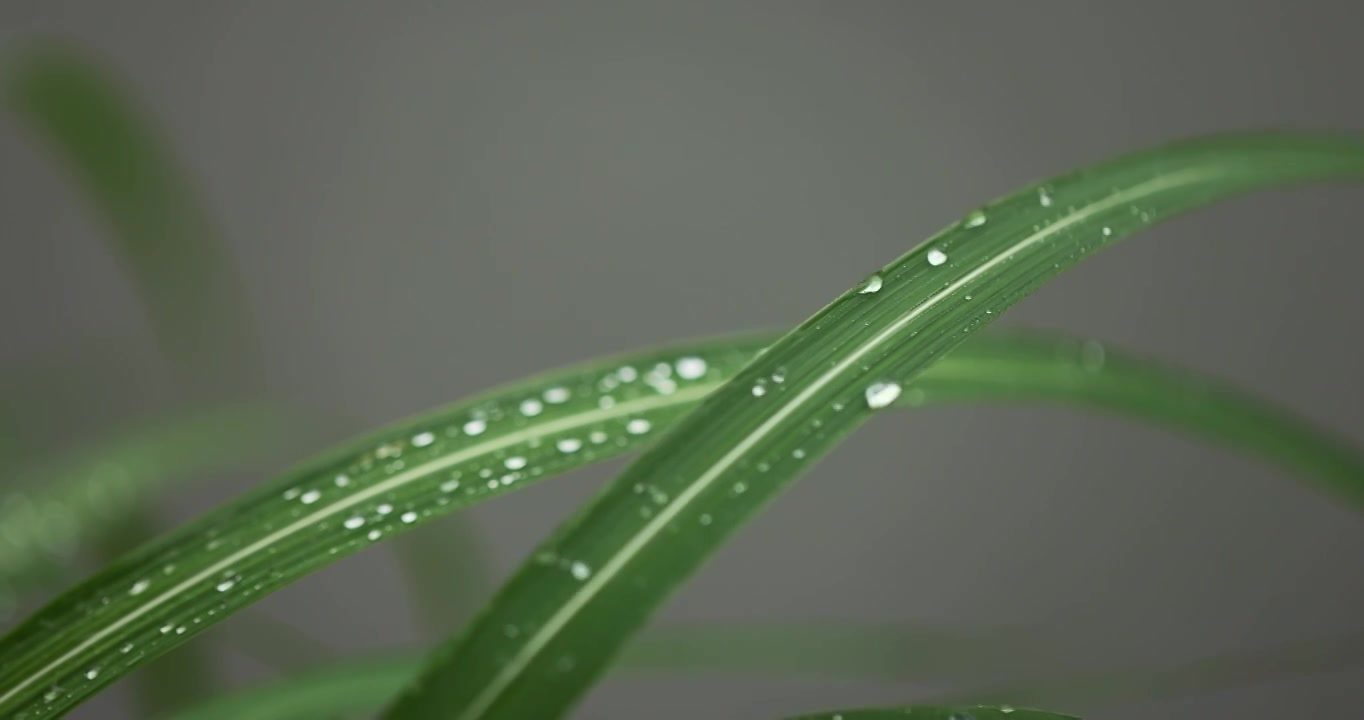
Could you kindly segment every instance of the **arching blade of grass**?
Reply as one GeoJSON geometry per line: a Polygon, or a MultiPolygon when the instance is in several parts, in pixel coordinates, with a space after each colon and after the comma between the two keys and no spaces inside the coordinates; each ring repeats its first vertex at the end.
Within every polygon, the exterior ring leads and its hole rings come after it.
{"type": "MultiPolygon", "coordinates": [[[[30,711],[36,719],[61,712],[128,671],[182,643],[223,618],[313,570],[425,522],[537,480],[641,447],[675,423],[772,341],[772,335],[701,342],[598,361],[534,378],[390,427],[327,454],[163,538],[71,590],[0,641],[0,713],[30,711]]],[[[968,373],[978,372],[978,396],[1043,398],[1107,408],[1179,423],[1247,450],[1260,451],[1253,443],[1276,426],[1295,427],[1295,421],[1266,409],[1258,414],[1270,428],[1230,422],[1250,402],[1224,390],[1206,393],[1208,402],[1182,403],[1194,388],[1216,388],[1215,384],[1108,352],[1105,365],[1094,364],[1092,346],[1079,341],[1002,339],[968,343],[924,374],[896,400],[901,405],[971,397],[968,373]],[[1017,344],[1019,363],[1010,369],[1006,356],[1017,344]]],[[[1283,457],[1336,457],[1336,462],[1302,463],[1324,483],[1340,485],[1363,477],[1361,461],[1336,441],[1304,428],[1288,436],[1283,457]]],[[[641,488],[651,505],[661,498],[652,488],[641,488]]],[[[563,572],[582,571],[569,562],[563,572]]]]}
{"type": "Polygon", "coordinates": [[[0,100],[61,158],[110,231],[110,244],[133,279],[164,350],[200,384],[234,382],[259,368],[252,326],[228,258],[192,186],[166,143],[118,80],[77,51],[53,42],[28,42],[6,49],[0,69],[0,100]]]}
{"type": "MultiPolygon", "coordinates": [[[[977,634],[954,635],[933,629],[875,628],[876,637],[864,637],[862,628],[833,629],[810,636],[804,626],[778,627],[784,637],[768,636],[767,627],[717,625],[682,627],[658,634],[648,629],[626,647],[613,671],[654,668],[727,674],[738,672],[792,673],[855,678],[966,678],[997,671],[1012,672],[1023,666],[1035,671],[1056,661],[1041,639],[1007,638],[993,642],[977,634]],[[752,635],[756,632],[767,644],[750,646],[743,665],[730,658],[718,668],[710,665],[711,658],[725,657],[732,633],[752,635]],[[685,633],[692,647],[707,646],[707,651],[677,660],[667,655],[668,646],[685,633]],[[791,640],[807,650],[792,656],[791,640]],[[940,651],[952,653],[949,663],[943,664],[940,651]]],[[[1036,706],[1107,706],[1130,701],[1148,702],[1342,670],[1364,665],[1364,637],[1356,633],[1341,637],[1269,647],[1251,652],[1229,653],[1192,662],[1156,667],[1131,667],[1084,673],[1060,672],[1047,679],[1010,686],[957,692],[927,702],[952,706],[973,703],[1009,703],[1036,706]]],[[[378,707],[418,674],[421,659],[415,655],[356,659],[321,668],[217,698],[174,716],[174,720],[310,720],[346,712],[363,712],[378,707]]]]}
{"type": "Polygon", "coordinates": [[[1002,705],[994,706],[933,707],[925,706],[913,706],[894,708],[840,710],[792,717],[787,720],[903,720],[907,718],[914,720],[1079,720],[1073,716],[1002,705]]]}
{"type": "MultiPolygon", "coordinates": [[[[862,626],[849,624],[720,622],[666,625],[646,630],[627,647],[614,671],[625,673],[639,672],[698,673],[731,676],[735,673],[861,678],[896,678],[911,673],[952,681],[966,680],[985,669],[1006,670],[1021,658],[1040,657],[1036,640],[1019,631],[991,629],[972,632],[886,625],[862,626]]],[[[345,712],[360,713],[379,708],[418,673],[422,657],[413,653],[341,662],[210,701],[175,716],[175,720],[211,720],[231,718],[282,720],[309,720],[345,712]]]]}
{"type": "Polygon", "coordinates": [[[554,718],[564,714],[595,680],[624,641],[670,593],[762,505],[850,431],[901,394],[901,386],[1029,292],[1091,252],[1166,217],[1256,189],[1322,180],[1364,178],[1364,143],[1352,137],[1265,133],[1200,139],[1134,154],[1015,193],[966,217],[834,301],[751,363],[541,546],[458,641],[434,654],[428,672],[386,715],[392,720],[554,718]]]}
{"type": "Polygon", "coordinates": [[[260,403],[241,403],[149,422],[43,466],[18,471],[19,480],[0,502],[0,584],[25,590],[56,566],[64,566],[77,542],[108,529],[171,480],[238,465],[278,450],[291,435],[289,414],[260,403]]]}

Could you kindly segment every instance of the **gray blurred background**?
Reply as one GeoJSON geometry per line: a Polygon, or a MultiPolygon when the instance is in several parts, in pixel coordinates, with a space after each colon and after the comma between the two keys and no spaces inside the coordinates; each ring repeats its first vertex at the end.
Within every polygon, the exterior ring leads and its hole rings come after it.
{"type": "MultiPolygon", "coordinates": [[[[270,388],[278,397],[333,410],[350,425],[295,449],[299,458],[338,438],[551,366],[676,338],[797,323],[861,277],[978,204],[1025,182],[1141,146],[1207,131],[1274,126],[1364,129],[1358,3],[617,3],[229,2],[0,0],[0,32],[57,34],[91,48],[129,78],[175,144],[229,240],[266,338],[270,388]]],[[[1357,630],[1364,601],[1364,522],[1276,468],[1131,422],[1053,409],[974,406],[884,415],[841,447],[733,541],[659,613],[662,619],[888,621],[955,627],[1013,625],[1041,628],[1102,664],[1168,662],[1357,630]]],[[[1364,445],[1364,345],[1359,334],[1362,190],[1315,188],[1236,201],[1160,227],[1086,262],[1011,311],[1002,323],[1083,332],[1239,382],[1364,445]]],[[[99,338],[131,338],[155,366],[151,337],[135,299],[64,171],[8,117],[0,119],[0,369],[31,365],[99,338]]],[[[755,718],[802,710],[914,700],[923,684],[652,675],[606,681],[581,705],[580,718],[755,718]]],[[[390,550],[382,545],[278,592],[262,609],[319,634],[346,654],[421,645],[390,550]]],[[[1364,673],[1352,670],[1146,703],[1065,708],[1108,719],[1359,717],[1364,673]]],[[[495,565],[507,573],[533,544],[622,464],[614,463],[515,494],[472,513],[495,565]]],[[[178,522],[264,479],[275,467],[178,491],[159,511],[178,522]]],[[[113,375],[94,397],[95,415],[154,407],[160,389],[113,375]]],[[[77,711],[76,718],[124,718],[117,692],[77,711]]],[[[244,683],[269,674],[229,655],[226,669],[244,683]]]]}

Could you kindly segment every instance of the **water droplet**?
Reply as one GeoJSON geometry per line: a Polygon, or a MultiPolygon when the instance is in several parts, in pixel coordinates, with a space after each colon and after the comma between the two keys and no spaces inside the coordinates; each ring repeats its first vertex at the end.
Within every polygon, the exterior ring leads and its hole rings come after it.
{"type": "Polygon", "coordinates": [[[376,511],[380,516],[386,515],[392,512],[393,506],[389,504],[385,503],[377,506],[376,511]]]}
{"type": "Polygon", "coordinates": [[[806,453],[802,448],[798,448],[793,450],[791,454],[794,459],[802,459],[806,457],[806,453]]]}
{"type": "Polygon", "coordinates": [[[866,278],[859,290],[859,294],[872,294],[877,292],[883,287],[883,278],[878,274],[873,274],[866,278]]]}
{"type": "Polygon", "coordinates": [[[700,378],[704,376],[708,370],[708,366],[705,360],[699,357],[691,356],[680,358],[676,361],[676,370],[678,377],[687,380],[692,380],[700,378]]]}
{"type": "Polygon", "coordinates": [[[1103,236],[1108,237],[1112,236],[1112,231],[1111,227],[1105,226],[1102,229],[1103,236]]]}
{"type": "Polygon", "coordinates": [[[367,535],[367,539],[371,541],[376,541],[382,537],[382,531],[377,529],[372,529],[367,535]]]}
{"type": "Polygon", "coordinates": [[[934,248],[929,251],[927,255],[927,259],[930,265],[935,266],[939,266],[945,263],[948,258],[946,254],[937,248],[934,248]]]}
{"type": "Polygon", "coordinates": [[[578,451],[582,446],[581,440],[574,438],[565,438],[556,441],[556,447],[560,452],[567,453],[572,453],[578,451]]]}
{"type": "Polygon", "coordinates": [[[301,503],[306,504],[312,504],[319,500],[321,495],[320,491],[316,490],[311,490],[304,493],[299,498],[301,503]]]}
{"type": "Polygon", "coordinates": [[[527,417],[533,417],[541,413],[543,409],[543,404],[538,400],[532,398],[524,400],[520,405],[520,410],[521,414],[527,417]]]}
{"type": "Polygon", "coordinates": [[[407,511],[400,516],[400,520],[404,523],[409,524],[414,523],[418,518],[418,514],[413,511],[407,511]]]}
{"type": "Polygon", "coordinates": [[[334,479],[334,484],[338,487],[347,487],[350,483],[350,478],[345,474],[338,474],[334,479]]]}
{"type": "Polygon", "coordinates": [[[352,516],[344,521],[343,524],[346,529],[356,529],[364,525],[365,519],[360,516],[352,516]]]}
{"type": "Polygon", "coordinates": [[[219,592],[226,592],[230,590],[236,585],[236,581],[230,578],[229,580],[225,580],[216,585],[216,590],[219,592]]]}
{"type": "Polygon", "coordinates": [[[573,562],[570,568],[570,572],[575,579],[581,580],[585,580],[591,576],[591,568],[586,564],[582,562],[573,562]]]}
{"type": "Polygon", "coordinates": [[[97,668],[91,668],[85,673],[85,677],[89,680],[95,680],[99,675],[101,671],[97,668]]]}
{"type": "Polygon", "coordinates": [[[649,420],[641,418],[637,418],[629,421],[626,426],[627,432],[637,435],[647,433],[652,427],[649,420]]]}
{"type": "Polygon", "coordinates": [[[135,646],[130,642],[129,642],[120,647],[120,652],[123,654],[128,654],[133,650],[135,646]]]}
{"type": "Polygon", "coordinates": [[[732,487],[732,491],[734,495],[741,495],[745,493],[747,489],[747,484],[741,481],[735,483],[732,487]]]}
{"type": "Polygon", "coordinates": [[[893,403],[900,395],[902,388],[897,382],[877,382],[868,386],[865,391],[865,397],[868,407],[872,409],[878,409],[886,407],[893,403]]]}
{"type": "Polygon", "coordinates": [[[487,425],[485,420],[479,419],[474,419],[464,423],[463,430],[466,435],[475,436],[482,434],[486,429],[487,425]]]}
{"type": "Polygon", "coordinates": [[[616,374],[620,381],[626,383],[630,383],[637,379],[638,375],[636,369],[630,366],[623,366],[617,370],[616,374]]]}
{"type": "Polygon", "coordinates": [[[140,579],[132,585],[128,592],[129,595],[138,595],[145,591],[150,586],[150,581],[146,579],[140,579]]]}
{"type": "Polygon", "coordinates": [[[766,389],[763,385],[759,384],[755,384],[751,390],[752,394],[756,397],[760,397],[766,394],[766,389]]]}
{"type": "Polygon", "coordinates": [[[676,390],[677,386],[676,382],[668,378],[662,378],[654,376],[650,376],[649,383],[652,388],[661,395],[670,395],[676,390]]]}
{"type": "Polygon", "coordinates": [[[701,525],[705,526],[709,526],[713,520],[711,514],[702,514],[698,520],[701,525]]]}
{"type": "Polygon", "coordinates": [[[543,397],[546,402],[553,404],[559,404],[567,401],[570,397],[571,393],[567,388],[561,387],[553,387],[543,391],[543,397]]]}
{"type": "Polygon", "coordinates": [[[523,468],[527,465],[527,458],[520,456],[513,456],[505,459],[503,464],[507,469],[516,470],[523,468]]]}
{"type": "Polygon", "coordinates": [[[1038,192],[1039,202],[1042,207],[1050,207],[1052,204],[1052,199],[1045,187],[1039,188],[1038,192]]]}
{"type": "Polygon", "coordinates": [[[963,222],[964,227],[971,228],[978,227],[987,223],[987,215],[981,210],[975,210],[968,214],[965,218],[963,222]]]}
{"type": "Polygon", "coordinates": [[[301,491],[300,488],[295,487],[287,490],[282,495],[283,499],[288,500],[292,500],[298,497],[301,491]]]}
{"type": "Polygon", "coordinates": [[[606,433],[598,430],[599,431],[592,431],[589,435],[589,440],[595,444],[601,444],[607,441],[609,437],[606,433]]]}
{"type": "Polygon", "coordinates": [[[601,409],[609,409],[615,406],[616,402],[612,396],[604,395],[599,398],[598,404],[601,409]]]}
{"type": "Polygon", "coordinates": [[[423,432],[416,435],[411,439],[411,446],[418,448],[425,447],[433,443],[435,437],[433,433],[429,432],[423,432]]]}
{"type": "Polygon", "coordinates": [[[174,629],[174,624],[165,624],[158,629],[161,634],[167,634],[171,633],[174,629]]]}
{"type": "Polygon", "coordinates": [[[459,489],[460,485],[460,481],[456,479],[451,479],[443,482],[439,487],[442,492],[449,493],[459,489]]]}

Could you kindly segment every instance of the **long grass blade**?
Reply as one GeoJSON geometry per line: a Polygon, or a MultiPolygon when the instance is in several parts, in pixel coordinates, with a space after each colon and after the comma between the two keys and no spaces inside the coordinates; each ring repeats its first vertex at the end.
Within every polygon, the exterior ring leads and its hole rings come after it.
{"type": "Polygon", "coordinates": [[[109,229],[110,244],[132,278],[165,352],[188,372],[195,385],[216,384],[216,390],[240,390],[240,382],[254,382],[259,363],[251,320],[230,261],[188,177],[145,113],[120,81],[82,53],[59,43],[38,40],[7,48],[0,78],[0,100],[62,160],[83,194],[109,229]]]}
{"type": "Polygon", "coordinates": [[[623,643],[683,580],[765,503],[855,427],[903,393],[902,385],[1024,296],[1083,257],[1158,220],[1248,191],[1314,181],[1364,178],[1364,143],[1353,137],[1265,133],[1198,139],[1134,154],[1021,191],[974,212],[837,299],[752,362],[545,542],[462,636],[433,655],[429,669],[385,716],[395,720],[439,717],[466,720],[561,717],[587,690],[623,643]]]}
{"type": "MultiPolygon", "coordinates": [[[[1032,670],[1055,663],[1054,654],[1038,639],[988,637],[974,633],[956,634],[930,629],[834,627],[811,635],[805,626],[734,626],[719,624],[645,630],[627,646],[613,672],[655,669],[689,672],[791,674],[858,679],[969,679],[998,670],[1014,674],[1021,666],[1032,670]],[[763,638],[740,664],[730,657],[714,667],[712,659],[727,657],[733,634],[763,638]],[[667,653],[682,636],[694,650],[678,660],[667,653]],[[807,652],[793,658],[792,641],[807,652]],[[945,666],[939,649],[953,654],[945,666]]],[[[1132,701],[1149,702],[1340,671],[1364,665],[1364,634],[1354,633],[1343,636],[1224,654],[1166,666],[1116,668],[1090,672],[1055,672],[1049,677],[1011,685],[954,692],[924,702],[954,706],[975,703],[1094,708],[1132,701]]],[[[378,707],[418,675],[422,658],[405,655],[348,660],[211,700],[175,716],[174,720],[224,720],[247,717],[263,720],[309,720],[346,711],[365,712],[378,707]]]]}
{"type": "Polygon", "coordinates": [[[1003,720],[1079,720],[1078,717],[1006,705],[965,705],[958,708],[938,708],[934,706],[916,705],[905,708],[866,708],[817,713],[791,717],[786,720],[1003,720]]]}
{"type": "MultiPolygon", "coordinates": [[[[642,447],[678,421],[772,341],[771,334],[694,343],[592,362],[518,383],[371,434],[299,467],[112,566],[56,600],[0,641],[0,714],[25,711],[38,718],[60,713],[137,666],[179,645],[211,625],[311,571],[423,523],[538,480],[642,447]]],[[[1155,419],[1178,418],[1190,428],[1254,452],[1258,429],[1239,438],[1219,418],[1239,412],[1239,405],[1216,409],[1230,391],[1209,394],[1209,402],[1184,407],[1177,401],[1154,398],[1189,395],[1190,387],[1218,387],[1213,383],[1106,351],[1109,362],[1096,367],[1081,341],[1001,339],[968,343],[914,381],[896,402],[901,405],[999,395],[1060,400],[1083,405],[1091,394],[1097,406],[1122,412],[1155,407],[1155,419]],[[1018,367],[1003,372],[1011,342],[1021,347],[1018,367]],[[978,372],[979,395],[968,393],[970,372],[978,372]],[[1121,377],[1139,367],[1138,377],[1121,377]]],[[[1294,435],[1305,443],[1295,454],[1338,453],[1342,458],[1340,477],[1364,465],[1337,441],[1305,430],[1294,435]]],[[[1262,414],[1279,424],[1295,424],[1267,409],[1262,414]]],[[[649,503],[658,503],[652,488],[642,488],[649,503]]]]}
{"type": "Polygon", "coordinates": [[[278,451],[292,434],[290,414],[261,403],[241,403],[151,421],[42,465],[18,471],[18,481],[0,502],[0,584],[21,592],[32,588],[56,567],[65,567],[79,542],[109,529],[172,480],[235,467],[278,451]]]}
{"type": "Polygon", "coordinates": [[[945,707],[915,706],[892,708],[868,708],[825,712],[792,717],[787,720],[903,720],[907,718],[911,720],[1079,720],[1073,716],[1005,705],[995,706],[975,706],[945,707]]]}

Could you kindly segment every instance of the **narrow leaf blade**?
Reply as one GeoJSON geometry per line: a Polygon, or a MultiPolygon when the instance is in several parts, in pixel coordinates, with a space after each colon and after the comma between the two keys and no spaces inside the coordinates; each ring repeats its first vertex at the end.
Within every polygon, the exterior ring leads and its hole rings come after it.
{"type": "Polygon", "coordinates": [[[1364,178],[1364,143],[1353,137],[1266,133],[1206,138],[1140,152],[1021,191],[970,215],[880,271],[873,281],[846,293],[756,359],[632,465],[604,493],[551,536],[503,589],[465,634],[433,655],[429,670],[386,714],[392,720],[442,717],[469,720],[560,717],[596,679],[625,640],[727,538],[817,458],[900,392],[900,386],[1041,284],[1090,253],[1166,217],[1254,190],[1313,181],[1364,178]],[[520,629],[515,638],[507,638],[507,627],[520,629]]]}

